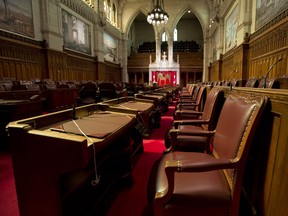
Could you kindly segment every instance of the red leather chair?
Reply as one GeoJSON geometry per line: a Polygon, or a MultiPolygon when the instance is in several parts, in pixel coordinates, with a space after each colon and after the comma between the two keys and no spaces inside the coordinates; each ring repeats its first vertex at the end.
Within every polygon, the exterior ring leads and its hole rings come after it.
{"type": "Polygon", "coordinates": [[[192,110],[201,111],[203,107],[201,107],[204,97],[205,99],[206,93],[206,85],[201,85],[203,86],[197,86],[195,91],[197,91],[197,88],[199,88],[198,92],[195,94],[197,94],[195,99],[185,99],[181,100],[176,103],[176,109],[174,110],[192,110]]]}
{"type": "Polygon", "coordinates": [[[180,97],[179,98],[179,99],[176,104],[180,103],[181,101],[190,100],[196,100],[198,93],[200,89],[200,86],[195,84],[191,85],[191,86],[189,90],[189,92],[185,92],[181,93],[180,97]]]}
{"type": "Polygon", "coordinates": [[[183,87],[180,93],[180,97],[192,97],[193,93],[193,89],[194,90],[196,85],[194,84],[187,84],[186,87],[183,87]]]}
{"type": "Polygon", "coordinates": [[[229,84],[233,87],[244,87],[246,84],[247,80],[238,79],[234,79],[230,81],[232,82],[229,84]]]}
{"type": "Polygon", "coordinates": [[[248,79],[245,85],[245,87],[258,87],[259,83],[259,79],[255,77],[252,77],[248,79]]]}
{"type": "Polygon", "coordinates": [[[155,163],[151,173],[148,185],[148,200],[153,210],[155,216],[159,216],[163,215],[167,216],[174,215],[181,216],[185,215],[218,216],[238,215],[240,195],[243,175],[245,167],[247,156],[260,120],[268,100],[266,96],[242,96],[232,92],[227,98],[221,111],[217,126],[215,131],[203,131],[195,133],[189,131],[180,133],[179,130],[174,130],[174,135],[184,134],[213,137],[213,150],[212,154],[208,154],[196,152],[181,152],[177,151],[164,154],[160,160],[155,163]]]}
{"type": "MultiPolygon", "coordinates": [[[[191,110],[181,111],[176,111],[176,119],[173,123],[173,129],[178,129],[179,131],[183,130],[185,131],[198,130],[202,131],[203,130],[214,130],[216,126],[220,111],[223,105],[224,97],[224,93],[222,89],[216,87],[211,90],[207,96],[204,107],[203,112],[199,112],[191,110]]],[[[168,132],[165,138],[165,145],[166,149],[165,152],[167,152],[181,149],[187,151],[201,151],[199,152],[209,151],[209,143],[207,137],[191,136],[177,136],[177,139],[173,140],[173,142],[177,142],[177,145],[175,143],[171,147],[171,139],[168,132]],[[178,147],[175,149],[176,146],[178,147]],[[190,144],[193,143],[193,145],[190,144]]]]}
{"type": "Polygon", "coordinates": [[[280,84],[277,78],[266,78],[268,79],[262,78],[264,79],[261,79],[259,83],[258,88],[267,88],[278,89],[280,88],[280,84]],[[266,84],[265,86],[265,82],[266,80],[266,84]]]}

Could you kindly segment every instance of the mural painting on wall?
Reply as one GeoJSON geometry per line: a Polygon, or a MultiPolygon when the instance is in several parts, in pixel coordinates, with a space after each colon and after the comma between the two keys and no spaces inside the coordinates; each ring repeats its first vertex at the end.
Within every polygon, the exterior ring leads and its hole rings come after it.
{"type": "Polygon", "coordinates": [[[62,10],[62,18],[63,34],[63,38],[64,46],[69,49],[91,55],[91,33],[90,26],[86,23],[68,12],[64,10],[62,10]]]}
{"type": "Polygon", "coordinates": [[[32,10],[32,5],[31,0],[0,0],[0,28],[19,34],[30,37],[34,37],[33,15],[32,10]]]}
{"type": "Polygon", "coordinates": [[[288,9],[288,1],[286,0],[257,0],[256,3],[256,30],[257,30],[267,23],[268,21],[272,19],[280,13],[284,11],[286,9],[288,9]]]}
{"type": "Polygon", "coordinates": [[[237,17],[238,13],[238,5],[237,5],[232,12],[228,18],[227,17],[226,24],[226,35],[225,46],[226,52],[237,45],[237,39],[236,30],[238,26],[238,21],[237,17]]]}
{"type": "Polygon", "coordinates": [[[104,46],[104,58],[105,60],[110,62],[117,63],[117,40],[110,36],[109,34],[105,33],[104,34],[104,42],[103,40],[104,46]]]}

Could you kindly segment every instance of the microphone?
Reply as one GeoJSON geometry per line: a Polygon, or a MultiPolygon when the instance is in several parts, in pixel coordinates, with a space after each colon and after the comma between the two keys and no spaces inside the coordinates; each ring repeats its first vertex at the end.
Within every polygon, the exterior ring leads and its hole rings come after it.
{"type": "Polygon", "coordinates": [[[270,66],[264,77],[264,83],[263,88],[266,88],[266,84],[267,78],[273,67],[283,59],[284,58],[279,58],[275,63],[270,66]]]}
{"type": "Polygon", "coordinates": [[[237,73],[239,71],[236,69],[231,72],[230,73],[228,76],[227,81],[230,87],[230,90],[228,91],[232,91],[232,82],[231,84],[230,79],[233,73],[237,73]],[[230,82],[230,83],[229,84],[229,82],[230,82]]]}
{"type": "MultiPolygon", "coordinates": [[[[78,119],[76,116],[76,109],[75,109],[77,105],[77,97],[72,105],[72,119],[74,120],[78,119]]],[[[85,85],[84,85],[80,88],[79,93],[79,97],[81,100],[81,93],[85,87],[85,85]]]]}
{"type": "Polygon", "coordinates": [[[227,81],[230,81],[230,79],[232,75],[232,74],[236,72],[237,74],[238,70],[236,68],[234,71],[230,72],[230,74],[228,76],[227,81]]]}
{"type": "Polygon", "coordinates": [[[74,102],[72,110],[72,119],[75,120],[77,119],[76,114],[75,106],[76,107],[74,102]]]}

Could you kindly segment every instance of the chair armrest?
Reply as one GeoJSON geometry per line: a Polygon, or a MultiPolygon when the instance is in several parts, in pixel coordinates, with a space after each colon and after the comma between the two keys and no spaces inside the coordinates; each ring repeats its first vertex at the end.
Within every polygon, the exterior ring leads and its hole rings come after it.
{"type": "Polygon", "coordinates": [[[210,156],[212,157],[206,158],[208,157],[201,159],[203,160],[190,160],[192,161],[187,160],[183,161],[179,161],[167,160],[166,162],[165,171],[168,170],[172,172],[205,172],[209,171],[235,168],[235,165],[236,167],[238,161],[232,160],[234,159],[221,158],[217,158],[210,156]]]}
{"type": "Polygon", "coordinates": [[[177,129],[178,129],[178,126],[181,125],[196,125],[209,124],[209,121],[208,120],[196,119],[191,120],[187,119],[185,120],[175,120],[173,123],[174,128],[177,129]]]}
{"type": "MultiPolygon", "coordinates": [[[[194,111],[194,109],[191,113],[191,110],[176,110],[175,115],[179,114],[182,115],[182,114],[187,115],[195,116],[199,116],[203,115],[203,112],[194,111]]],[[[193,105],[192,107],[194,107],[193,105]]]]}
{"type": "Polygon", "coordinates": [[[183,100],[185,101],[180,101],[179,100],[178,105],[184,104],[182,105],[187,104],[193,104],[191,105],[196,104],[196,101],[194,100],[183,100]]]}
{"type": "Polygon", "coordinates": [[[171,146],[168,148],[164,150],[164,152],[165,154],[169,152],[174,151],[174,150],[177,146],[177,139],[178,135],[198,136],[207,137],[209,140],[208,144],[209,143],[210,143],[212,137],[214,136],[215,132],[216,131],[209,131],[199,130],[195,131],[197,130],[190,131],[192,130],[188,130],[180,129],[182,130],[171,128],[173,129],[170,129],[169,133],[171,141],[171,146]]]}
{"type": "MultiPolygon", "coordinates": [[[[212,156],[210,157],[201,157],[200,153],[195,153],[194,152],[195,156],[200,155],[200,157],[197,157],[197,160],[187,160],[183,161],[179,160],[166,160],[165,168],[165,172],[167,180],[167,188],[163,187],[162,186],[161,190],[156,191],[155,198],[155,205],[162,205],[171,199],[174,190],[175,172],[202,172],[218,170],[234,168],[238,165],[238,160],[229,159],[225,158],[216,158],[212,156]]],[[[190,157],[193,158],[193,152],[190,157]]],[[[172,152],[168,154],[173,154],[172,152]]]]}
{"type": "Polygon", "coordinates": [[[199,130],[195,131],[187,130],[171,129],[169,132],[169,133],[171,137],[172,140],[173,138],[177,139],[177,136],[180,135],[197,136],[211,137],[214,136],[215,132],[217,131],[213,130],[215,131],[209,131],[199,130]]]}
{"type": "Polygon", "coordinates": [[[181,103],[176,106],[181,110],[183,108],[188,109],[191,108],[189,109],[194,109],[194,108],[199,106],[201,104],[199,103],[195,104],[197,103],[192,103],[188,102],[190,103],[181,103]]]}

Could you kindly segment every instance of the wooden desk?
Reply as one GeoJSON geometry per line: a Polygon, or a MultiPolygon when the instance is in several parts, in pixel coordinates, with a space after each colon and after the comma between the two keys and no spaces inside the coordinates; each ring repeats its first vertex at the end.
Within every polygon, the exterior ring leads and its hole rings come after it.
{"type": "Polygon", "coordinates": [[[98,104],[104,105],[108,105],[109,106],[109,110],[121,112],[131,112],[138,113],[139,115],[138,121],[142,123],[144,127],[143,135],[148,137],[149,136],[150,136],[153,130],[154,118],[153,114],[154,104],[153,106],[154,101],[153,100],[141,99],[129,96],[127,97],[121,97],[117,99],[108,100],[98,104]]]}
{"type": "Polygon", "coordinates": [[[28,99],[35,95],[40,95],[41,93],[41,91],[39,90],[12,90],[8,91],[1,91],[0,93],[0,97],[1,99],[12,100],[30,100],[28,99]]]}
{"type": "Polygon", "coordinates": [[[154,107],[158,108],[160,111],[160,113],[163,113],[168,111],[168,102],[167,98],[165,94],[161,94],[145,93],[138,93],[134,95],[136,96],[134,97],[138,98],[152,100],[154,101],[154,107]]]}
{"type": "Polygon", "coordinates": [[[168,104],[171,104],[178,93],[177,93],[179,89],[179,86],[168,86],[168,87],[156,89],[156,90],[152,92],[155,94],[165,94],[167,99],[168,104]]]}
{"type": "Polygon", "coordinates": [[[131,170],[130,143],[133,138],[132,133],[137,122],[136,117],[132,115],[114,112],[101,112],[98,106],[94,104],[76,108],[75,110],[69,109],[45,115],[13,122],[10,122],[7,127],[9,134],[17,195],[18,199],[19,209],[21,216],[46,216],[79,215],[84,216],[89,214],[100,215],[105,215],[105,211],[108,207],[106,202],[108,198],[112,196],[112,187],[118,182],[122,180],[131,181],[131,170]],[[76,121],[80,128],[87,134],[88,138],[82,135],[76,127],[71,131],[72,117],[78,117],[76,121]],[[95,160],[96,162],[97,172],[100,177],[100,182],[95,187],[90,182],[95,179],[95,160]],[[61,132],[50,129],[64,126],[65,131],[61,132]],[[70,130],[66,128],[67,124],[70,125],[70,130]],[[93,132],[93,128],[100,130],[93,132]]]}

